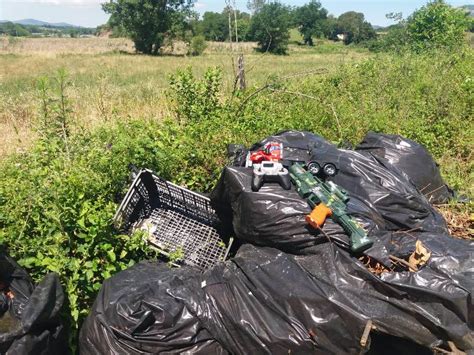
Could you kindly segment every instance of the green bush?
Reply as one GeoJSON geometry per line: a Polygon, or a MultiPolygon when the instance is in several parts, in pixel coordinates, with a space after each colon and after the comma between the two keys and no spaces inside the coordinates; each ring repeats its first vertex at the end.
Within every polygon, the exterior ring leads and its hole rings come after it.
{"type": "Polygon", "coordinates": [[[455,8],[447,4],[442,0],[434,0],[413,13],[407,20],[407,31],[408,43],[413,50],[420,52],[427,49],[438,48],[457,48],[465,44],[464,33],[468,30],[469,20],[465,12],[461,9],[455,8]]]}
{"type": "MultiPolygon", "coordinates": [[[[66,94],[62,92],[57,96],[48,96],[49,89],[41,92],[42,100],[48,106],[41,109],[56,113],[49,122],[49,131],[41,136],[35,147],[28,152],[3,161],[0,170],[0,244],[7,247],[10,254],[31,273],[32,277],[37,280],[49,271],[58,272],[68,297],[68,315],[65,319],[70,323],[73,337],[84,317],[87,313],[102,282],[112,274],[128,267],[139,260],[153,254],[139,235],[131,237],[120,235],[114,232],[111,222],[119,198],[128,184],[128,163],[151,167],[159,171],[158,162],[161,152],[156,141],[153,122],[134,121],[98,130],[93,133],[79,131],[66,137],[60,128],[64,117],[57,109],[66,94]]],[[[44,79],[41,88],[46,88],[44,79]]],[[[69,107],[63,107],[65,113],[69,107]]]]}
{"type": "Polygon", "coordinates": [[[207,44],[204,36],[200,35],[193,37],[190,43],[188,54],[195,56],[202,55],[207,47],[207,44]]]}
{"type": "Polygon", "coordinates": [[[443,49],[448,50],[458,50],[466,45],[465,34],[472,22],[464,10],[450,6],[441,0],[434,0],[416,11],[406,20],[402,20],[401,17],[395,19],[399,21],[399,23],[390,27],[386,34],[380,36],[378,40],[374,40],[364,44],[370,49],[374,51],[398,51],[409,50],[421,53],[431,50],[443,49]]]}
{"type": "Polygon", "coordinates": [[[170,81],[171,97],[174,101],[178,118],[180,122],[189,121],[197,121],[215,113],[220,107],[219,99],[222,77],[222,71],[218,68],[209,68],[205,74],[203,80],[196,80],[192,72],[192,68],[189,67],[183,70],[178,70],[176,74],[170,77],[170,81]]]}

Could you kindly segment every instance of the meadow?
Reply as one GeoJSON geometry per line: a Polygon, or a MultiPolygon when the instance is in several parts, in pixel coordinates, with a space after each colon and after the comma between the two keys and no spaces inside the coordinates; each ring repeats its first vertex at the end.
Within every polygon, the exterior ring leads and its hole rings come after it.
{"type": "MultiPolygon", "coordinates": [[[[251,144],[270,134],[287,129],[310,130],[337,144],[357,144],[369,130],[403,135],[425,145],[435,157],[447,182],[460,193],[474,196],[473,152],[474,130],[474,50],[468,47],[448,52],[440,50],[419,54],[407,52],[373,54],[362,48],[323,41],[311,48],[292,44],[288,56],[277,56],[255,52],[253,43],[229,44],[211,43],[202,57],[186,57],[180,43],[160,57],[133,54],[130,42],[122,39],[91,38],[83,39],[24,39],[11,42],[3,37],[0,47],[0,127],[2,134],[0,149],[0,244],[8,247],[8,251],[37,280],[50,270],[59,273],[68,298],[64,319],[71,323],[73,348],[76,333],[104,279],[146,257],[150,252],[139,237],[121,236],[111,226],[111,218],[129,183],[129,164],[152,169],[165,178],[198,191],[207,192],[213,188],[225,161],[225,150],[228,143],[251,144]],[[248,89],[234,90],[237,56],[244,53],[248,89]]],[[[472,203],[459,206],[448,205],[450,219],[472,234],[472,203]]]]}
{"type": "Polygon", "coordinates": [[[88,128],[113,117],[159,119],[170,116],[169,104],[165,94],[169,81],[169,76],[177,70],[190,66],[198,77],[210,66],[223,68],[223,93],[232,92],[236,67],[235,56],[242,52],[245,56],[248,86],[260,86],[271,76],[290,76],[294,74],[319,70],[332,71],[345,63],[359,61],[369,56],[368,51],[361,49],[347,49],[341,43],[335,44],[322,43],[317,47],[310,49],[302,46],[292,45],[289,56],[276,56],[259,54],[254,51],[255,43],[242,43],[231,46],[227,43],[210,43],[204,55],[199,57],[184,56],[183,44],[177,44],[166,56],[156,57],[133,54],[133,43],[127,39],[91,38],[21,38],[13,40],[4,37],[0,42],[0,130],[4,132],[0,150],[0,156],[28,146],[34,136],[32,125],[38,110],[38,99],[37,80],[41,77],[54,77],[60,68],[65,69],[72,84],[68,89],[68,96],[73,100],[74,121],[88,128]]]}

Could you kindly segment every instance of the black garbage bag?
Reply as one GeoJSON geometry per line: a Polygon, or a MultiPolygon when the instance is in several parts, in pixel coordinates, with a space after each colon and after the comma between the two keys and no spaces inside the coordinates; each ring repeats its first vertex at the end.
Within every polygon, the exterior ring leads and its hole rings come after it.
{"type": "Polygon", "coordinates": [[[241,247],[235,258],[201,274],[188,267],[170,270],[160,263],[143,262],[108,279],[103,286],[80,333],[80,350],[82,354],[203,353],[261,354],[326,354],[330,353],[359,354],[372,346],[362,349],[360,342],[367,321],[371,320],[376,328],[371,334],[372,342],[380,341],[378,335],[391,335],[391,345],[404,343],[406,354],[414,343],[430,348],[452,340],[459,349],[468,350],[473,348],[471,294],[468,288],[472,283],[462,286],[428,267],[415,274],[406,272],[383,274],[380,278],[374,275],[348,253],[330,243],[316,245],[313,255],[293,256],[272,248],[260,248],[247,244],[241,247]]]}
{"type": "Polygon", "coordinates": [[[235,165],[225,168],[217,186],[211,195],[213,205],[225,223],[232,223],[236,237],[253,244],[244,244],[234,258],[201,274],[189,267],[171,270],[161,263],[143,262],[114,276],[105,282],[80,333],[80,351],[85,354],[110,353],[130,354],[159,353],[227,353],[238,354],[339,353],[358,354],[367,350],[377,353],[378,349],[404,349],[404,353],[422,353],[420,346],[429,349],[452,341],[460,350],[474,350],[472,292],[474,285],[473,242],[450,238],[444,221],[405,173],[391,164],[385,164],[368,152],[338,149],[320,137],[307,132],[290,131],[266,139],[283,142],[285,149],[284,158],[294,161],[324,160],[336,163],[340,171],[332,180],[349,192],[348,210],[366,229],[376,243],[361,256],[348,253],[348,240],[342,228],[330,219],[326,221],[322,233],[309,229],[304,219],[310,208],[294,190],[285,191],[277,184],[264,185],[258,193],[250,190],[251,170],[242,166],[243,153],[236,154],[235,165]],[[417,255],[424,260],[415,273],[393,263],[393,257],[405,260],[417,255]],[[369,319],[375,327],[365,349],[361,349],[360,339],[369,319]],[[367,258],[386,267],[380,275],[373,274],[366,266],[367,258]]]}
{"type": "Polygon", "coordinates": [[[404,172],[421,192],[425,195],[430,202],[435,204],[440,203],[445,203],[454,197],[454,192],[446,185],[441,176],[438,166],[431,155],[425,147],[409,139],[397,135],[393,135],[369,132],[355,150],[365,153],[369,153],[376,157],[384,165],[390,164],[404,172]]]}
{"type": "Polygon", "coordinates": [[[60,318],[60,313],[63,306],[64,296],[57,274],[52,273],[45,276],[41,282],[35,286],[28,274],[10,257],[2,253],[0,257],[0,277],[2,290],[0,290],[2,309],[0,313],[0,354],[65,354],[69,352],[67,344],[67,333],[60,318]]]}
{"type": "Polygon", "coordinates": [[[223,349],[203,326],[196,315],[196,306],[205,299],[201,284],[201,272],[186,266],[178,269],[170,269],[167,264],[158,262],[142,262],[126,270],[121,272],[104,282],[89,315],[81,328],[79,345],[81,354],[111,354],[190,353],[213,354],[225,353],[223,349]]]}
{"type": "MultiPolygon", "coordinates": [[[[348,192],[350,199],[347,207],[348,213],[364,226],[370,236],[376,240],[375,246],[365,252],[369,255],[376,256],[382,262],[389,263],[388,254],[383,252],[392,249],[390,232],[431,233],[447,233],[445,221],[402,171],[390,165],[384,165],[372,155],[350,150],[339,149],[319,136],[306,132],[287,131],[266,139],[251,149],[257,149],[269,141],[277,141],[283,143],[284,150],[283,159],[305,162],[314,161],[334,163],[338,169],[338,174],[330,179],[348,192]]],[[[310,254],[315,245],[328,241],[327,235],[348,248],[349,242],[347,237],[338,225],[328,220],[323,228],[324,234],[314,230],[307,225],[304,218],[310,211],[308,204],[302,200],[293,188],[288,191],[283,189],[277,184],[265,184],[258,193],[251,190],[252,168],[230,166],[225,168],[215,189],[211,194],[211,202],[221,219],[227,223],[232,224],[237,238],[257,245],[274,247],[289,253],[300,254],[310,254]]],[[[414,251],[417,237],[404,237],[398,256],[408,255],[414,251]]]]}

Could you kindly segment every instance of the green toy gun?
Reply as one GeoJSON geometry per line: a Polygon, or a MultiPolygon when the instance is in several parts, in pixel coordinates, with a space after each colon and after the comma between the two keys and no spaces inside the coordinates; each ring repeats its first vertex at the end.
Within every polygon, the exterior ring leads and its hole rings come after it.
{"type": "Polygon", "coordinates": [[[346,192],[332,182],[324,182],[310,172],[304,169],[301,164],[295,163],[289,168],[290,178],[295,185],[297,191],[301,197],[306,199],[308,203],[313,209],[311,213],[306,216],[306,221],[315,228],[320,229],[327,217],[331,217],[334,221],[338,223],[350,237],[351,243],[351,250],[354,252],[360,252],[372,246],[373,242],[367,235],[363,228],[353,219],[347,213],[346,208],[346,204],[349,199],[346,192]]]}

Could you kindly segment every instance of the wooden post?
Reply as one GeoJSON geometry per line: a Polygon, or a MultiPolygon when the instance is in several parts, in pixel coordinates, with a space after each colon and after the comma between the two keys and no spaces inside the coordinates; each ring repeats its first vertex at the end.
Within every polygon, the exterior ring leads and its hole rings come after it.
{"type": "Polygon", "coordinates": [[[244,90],[246,89],[245,72],[244,62],[244,58],[243,54],[240,54],[238,60],[238,74],[239,86],[240,90],[244,90]]]}

